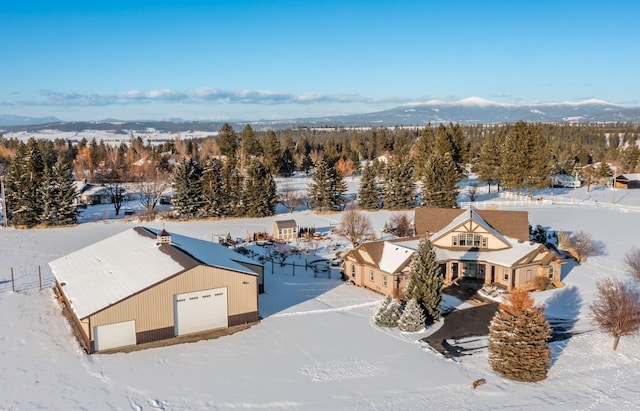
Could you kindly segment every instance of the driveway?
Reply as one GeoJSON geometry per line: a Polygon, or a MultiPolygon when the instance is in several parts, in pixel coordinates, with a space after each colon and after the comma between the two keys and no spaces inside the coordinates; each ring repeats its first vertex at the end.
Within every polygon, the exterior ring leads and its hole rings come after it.
{"type": "Polygon", "coordinates": [[[426,342],[439,352],[448,357],[464,355],[464,348],[449,344],[446,340],[452,340],[477,336],[487,336],[489,332],[489,326],[490,322],[498,308],[498,303],[489,303],[461,310],[453,310],[444,317],[444,325],[436,332],[422,340],[426,342]]]}

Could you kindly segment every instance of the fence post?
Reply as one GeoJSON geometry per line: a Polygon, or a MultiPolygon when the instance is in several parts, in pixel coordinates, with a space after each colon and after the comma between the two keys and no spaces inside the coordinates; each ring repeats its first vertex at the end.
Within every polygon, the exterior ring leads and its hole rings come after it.
{"type": "Polygon", "coordinates": [[[41,266],[38,266],[39,276],[39,290],[42,291],[42,279],[41,270],[41,266]]]}
{"type": "Polygon", "coordinates": [[[15,288],[14,275],[14,271],[12,266],[11,269],[11,273],[12,287],[12,291],[15,292],[15,288]]]}
{"type": "Polygon", "coordinates": [[[296,265],[294,261],[292,265],[293,265],[293,276],[295,276],[295,269],[296,265]]]}

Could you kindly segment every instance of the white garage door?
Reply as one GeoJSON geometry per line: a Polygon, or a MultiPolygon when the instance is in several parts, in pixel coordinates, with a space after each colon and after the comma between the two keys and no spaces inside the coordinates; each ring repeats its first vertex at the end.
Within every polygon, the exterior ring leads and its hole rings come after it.
{"type": "Polygon", "coordinates": [[[228,326],[227,307],[227,287],[219,288],[182,294],[175,294],[174,300],[175,335],[182,335],[201,331],[214,329],[228,326]]]}
{"type": "Polygon", "coordinates": [[[135,345],[136,343],[135,320],[94,327],[94,345],[95,351],[99,351],[131,345],[135,345]]]}

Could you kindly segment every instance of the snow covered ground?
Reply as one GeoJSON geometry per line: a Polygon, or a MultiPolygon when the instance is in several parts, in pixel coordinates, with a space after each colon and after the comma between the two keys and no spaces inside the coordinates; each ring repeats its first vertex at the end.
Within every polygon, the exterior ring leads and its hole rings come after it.
{"type": "MultiPolygon", "coordinates": [[[[595,187],[588,195],[585,188],[576,189],[577,204],[573,205],[573,189],[540,192],[535,194],[554,201],[554,206],[533,204],[524,208],[529,211],[530,223],[555,230],[586,231],[603,244],[603,252],[580,265],[570,261],[563,266],[564,288],[535,294],[536,299],[545,305],[548,317],[563,319],[581,333],[552,344],[553,360],[548,379],[539,383],[525,384],[502,379],[490,369],[485,348],[454,360],[444,358],[418,340],[434,330],[413,334],[377,328],[369,320],[382,296],[341,282],[336,269],[331,278],[315,278],[310,271],[298,270],[293,277],[290,266],[265,270],[266,293],[260,296],[261,322],[248,330],[218,339],[122,354],[86,356],[79,347],[48,288],[54,283],[47,263],[53,259],[139,224],[131,219],[89,219],[75,227],[37,230],[0,229],[0,309],[3,323],[0,332],[0,409],[144,409],[189,410],[193,409],[360,410],[470,409],[477,410],[514,409],[635,409],[640,401],[640,338],[624,337],[615,353],[611,348],[613,339],[594,329],[588,317],[588,304],[593,298],[596,281],[607,276],[627,277],[623,271],[622,256],[632,246],[640,246],[640,190],[616,190],[614,205],[611,188],[595,187]],[[470,383],[482,377],[488,382],[472,391],[470,383]],[[17,292],[11,292],[11,266],[15,274],[17,292]],[[45,290],[39,292],[38,265],[41,269],[45,290]]],[[[247,231],[269,231],[274,219],[295,218],[301,226],[315,226],[319,232],[329,232],[339,224],[340,214],[316,214],[304,209],[294,213],[256,220],[238,219],[217,221],[153,222],[145,225],[208,240],[231,232],[232,237],[246,237],[247,231]]],[[[316,256],[331,259],[348,242],[335,236],[315,250],[316,256]]],[[[392,213],[385,211],[369,213],[378,234],[392,213]]],[[[480,201],[500,201],[494,196],[481,192],[480,201]]],[[[461,305],[459,301],[448,299],[448,304],[461,305]]],[[[352,192],[358,181],[350,181],[352,192]]],[[[105,214],[110,211],[89,210],[105,214]]]]}

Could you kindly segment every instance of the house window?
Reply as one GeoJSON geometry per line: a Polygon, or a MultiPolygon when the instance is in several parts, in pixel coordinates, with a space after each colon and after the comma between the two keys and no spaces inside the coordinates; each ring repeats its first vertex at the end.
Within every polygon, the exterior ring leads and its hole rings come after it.
{"type": "Polygon", "coordinates": [[[470,233],[466,235],[466,238],[467,246],[473,246],[474,235],[470,233]]]}
{"type": "Polygon", "coordinates": [[[553,278],[554,274],[554,267],[555,266],[551,265],[549,267],[549,278],[553,278]]]}
{"type": "Polygon", "coordinates": [[[356,272],[356,268],[355,264],[352,264],[351,267],[351,277],[355,277],[356,272]]]}
{"type": "Polygon", "coordinates": [[[370,274],[370,281],[373,282],[374,280],[374,272],[372,269],[369,274],[370,274]]]}
{"type": "Polygon", "coordinates": [[[503,276],[504,280],[509,280],[509,269],[505,268],[503,270],[503,276]]]}
{"type": "Polygon", "coordinates": [[[481,241],[481,236],[479,235],[474,235],[473,240],[473,246],[476,247],[480,247],[481,241]]]}
{"type": "Polygon", "coordinates": [[[452,246],[457,247],[458,245],[458,237],[459,236],[455,235],[453,236],[452,237],[452,246]]]}
{"type": "Polygon", "coordinates": [[[488,244],[488,237],[482,236],[478,234],[461,234],[452,237],[452,246],[461,247],[474,247],[478,248],[480,247],[487,248],[488,244]]]}
{"type": "Polygon", "coordinates": [[[481,247],[483,248],[487,248],[488,246],[488,237],[482,237],[482,242],[481,247]]]}
{"type": "Polygon", "coordinates": [[[385,275],[383,275],[383,286],[386,287],[387,287],[387,276],[385,275]]]}

